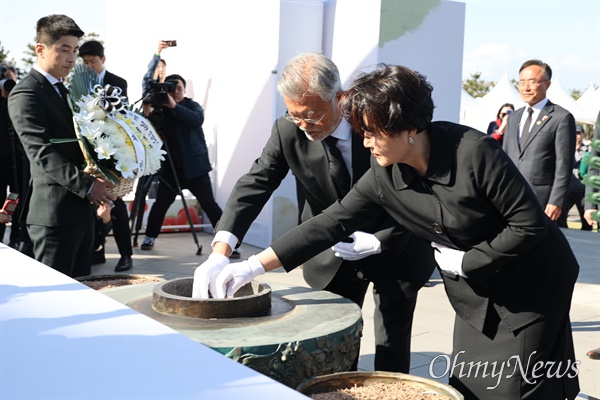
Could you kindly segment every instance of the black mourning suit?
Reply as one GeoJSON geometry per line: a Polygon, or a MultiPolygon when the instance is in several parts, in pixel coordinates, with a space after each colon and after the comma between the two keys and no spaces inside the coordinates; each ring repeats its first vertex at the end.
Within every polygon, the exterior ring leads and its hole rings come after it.
{"type": "MultiPolygon", "coordinates": [[[[377,307],[375,318],[377,347],[374,368],[381,370],[408,372],[410,357],[410,333],[417,292],[427,281],[434,269],[434,262],[429,244],[408,234],[385,214],[362,227],[362,231],[375,234],[386,250],[358,261],[345,261],[335,256],[331,249],[327,249],[304,263],[303,271],[306,282],[313,288],[329,290],[352,300],[361,306],[370,280],[375,284],[375,299],[377,307]]],[[[238,180],[216,229],[231,232],[241,241],[267,201],[290,170],[295,175],[298,187],[305,199],[302,215],[303,222],[320,213],[340,198],[330,173],[327,154],[322,142],[309,140],[297,126],[283,117],[274,122],[271,135],[260,157],[253,164],[249,172],[238,180]]],[[[352,177],[355,182],[370,168],[370,152],[362,144],[362,138],[352,133],[352,177]]],[[[288,263],[283,265],[288,272],[300,263],[288,263]]],[[[354,232],[348,231],[346,236],[354,232]]]]}
{"type": "MultiPolygon", "coordinates": [[[[471,374],[457,378],[461,371],[456,369],[450,383],[469,399],[529,399],[574,398],[579,390],[577,377],[572,370],[575,357],[569,318],[570,303],[579,267],[567,240],[557,226],[545,215],[535,194],[496,140],[471,128],[445,122],[436,122],[429,126],[431,146],[429,163],[426,176],[419,176],[409,165],[397,163],[383,168],[374,161],[372,167],[341,202],[333,205],[321,214],[275,241],[271,246],[283,265],[297,265],[315,253],[344,238],[345,232],[359,229],[375,217],[386,212],[420,238],[466,252],[461,264],[467,278],[442,271],[446,291],[457,316],[455,323],[453,359],[500,365],[515,356],[523,363],[527,380],[518,372],[509,379],[471,374]],[[560,364],[561,374],[545,378],[548,370],[555,371],[560,364]],[[540,362],[544,368],[534,372],[531,367],[540,362]],[[570,375],[562,379],[565,369],[570,375]]],[[[510,369],[516,367],[514,357],[510,369]]]]}
{"type": "Polygon", "coordinates": [[[8,104],[11,120],[22,143],[31,166],[31,184],[25,200],[29,205],[26,220],[31,238],[34,244],[34,252],[37,260],[72,277],[88,275],[94,222],[94,208],[86,196],[94,178],[82,171],[81,167],[85,162],[78,142],[55,144],[49,143],[52,138],[75,138],[72,113],[53,85],[37,70],[32,69],[29,75],[19,82],[10,95],[8,104]]]}

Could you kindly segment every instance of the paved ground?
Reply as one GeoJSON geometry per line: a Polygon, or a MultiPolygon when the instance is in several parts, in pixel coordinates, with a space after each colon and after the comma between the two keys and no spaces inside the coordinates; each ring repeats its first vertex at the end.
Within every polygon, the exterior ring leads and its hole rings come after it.
{"type": "MultiPolygon", "coordinates": [[[[577,357],[580,362],[580,379],[582,391],[579,399],[600,398],[600,361],[590,360],[585,354],[588,350],[600,347],[600,235],[596,232],[586,232],[570,229],[564,230],[581,264],[581,270],[574,295],[571,316],[577,357]]],[[[411,365],[411,374],[432,378],[430,370],[432,362],[437,356],[450,354],[452,345],[451,340],[454,314],[446,297],[441,280],[436,272],[432,278],[433,286],[422,289],[419,296],[413,329],[411,365]]],[[[197,247],[190,232],[161,234],[153,250],[149,251],[142,251],[138,248],[134,249],[134,267],[129,273],[136,274],[152,275],[168,279],[192,276],[196,266],[207,258],[207,253],[212,236],[206,233],[198,233],[198,240],[205,250],[201,256],[196,255],[197,247]]],[[[359,365],[361,370],[372,370],[374,349],[372,312],[373,308],[372,297],[368,295],[363,314],[365,325],[359,365]]],[[[266,282],[281,282],[305,287],[300,268],[288,273],[280,269],[259,277],[266,282]]],[[[107,244],[107,262],[93,267],[93,274],[111,274],[119,256],[113,239],[109,238],[107,244]]],[[[241,246],[242,260],[262,250],[245,244],[241,246]]],[[[442,375],[446,364],[439,356],[432,373],[436,376],[442,375]]],[[[447,383],[447,376],[442,376],[436,380],[447,383]]]]}

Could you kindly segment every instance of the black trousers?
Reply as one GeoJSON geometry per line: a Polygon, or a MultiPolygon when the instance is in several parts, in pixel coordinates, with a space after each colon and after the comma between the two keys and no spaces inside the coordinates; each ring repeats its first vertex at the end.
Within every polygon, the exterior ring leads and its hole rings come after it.
{"type": "Polygon", "coordinates": [[[98,216],[96,219],[96,225],[93,251],[95,251],[102,245],[101,253],[104,254],[104,248],[105,238],[108,233],[112,229],[113,234],[119,253],[121,257],[132,257],[131,230],[129,224],[129,218],[126,203],[120,198],[112,202],[114,206],[111,210],[111,221],[106,226],[98,216]]]}
{"type": "MultiPolygon", "coordinates": [[[[373,293],[375,304],[374,316],[375,358],[374,366],[375,370],[384,371],[408,373],[410,368],[410,355],[411,333],[414,312],[418,294],[402,300],[382,293],[374,286],[373,293]]],[[[332,280],[324,289],[353,301],[362,308],[364,300],[370,281],[360,278],[356,270],[351,267],[352,263],[344,262],[332,280]]],[[[357,371],[358,355],[352,365],[350,370],[357,371]]]]}
{"type": "MultiPolygon", "coordinates": [[[[178,190],[171,167],[164,167],[162,173],[161,179],[158,186],[155,203],[153,204],[148,217],[148,224],[146,230],[146,236],[155,238],[159,236],[162,224],[165,216],[170,206],[176,198],[178,190]]],[[[184,174],[182,170],[176,169],[177,175],[182,189],[188,189],[196,198],[202,209],[207,215],[213,228],[222,216],[222,210],[216,202],[214,198],[210,176],[206,174],[200,176],[189,180],[184,180],[184,174]]]]}
{"type": "Polygon", "coordinates": [[[570,209],[574,206],[577,208],[578,214],[580,218],[581,224],[581,230],[590,231],[592,230],[592,226],[588,224],[584,217],[585,207],[585,187],[582,183],[580,187],[574,189],[572,184],[568,194],[566,204],[557,222],[559,227],[568,228],[567,220],[570,209]]]}
{"type": "Polygon", "coordinates": [[[74,226],[58,227],[50,227],[35,225],[28,225],[28,229],[29,235],[33,243],[33,250],[36,260],[64,274],[73,278],[90,275],[91,271],[90,265],[90,261],[94,231],[94,215],[90,207],[90,214],[82,217],[82,223],[74,226]]]}

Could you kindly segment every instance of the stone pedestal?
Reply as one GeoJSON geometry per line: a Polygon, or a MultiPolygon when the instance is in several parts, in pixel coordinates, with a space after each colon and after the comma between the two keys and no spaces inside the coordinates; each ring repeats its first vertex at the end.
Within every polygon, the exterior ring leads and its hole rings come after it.
{"type": "Polygon", "coordinates": [[[359,307],[347,299],[329,292],[271,283],[271,308],[263,315],[251,317],[229,318],[192,318],[166,314],[156,311],[152,306],[153,283],[105,290],[104,294],[132,308],[229,357],[294,389],[303,382],[316,376],[347,371],[358,353],[363,324],[359,307]]]}

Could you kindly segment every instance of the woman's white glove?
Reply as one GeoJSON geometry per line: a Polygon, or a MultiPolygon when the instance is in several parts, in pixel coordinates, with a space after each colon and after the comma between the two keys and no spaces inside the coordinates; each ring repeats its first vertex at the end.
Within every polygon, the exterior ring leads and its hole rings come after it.
{"type": "Polygon", "coordinates": [[[467,278],[467,275],[463,272],[462,267],[462,262],[465,252],[458,250],[453,249],[438,243],[432,242],[431,245],[434,249],[434,256],[437,263],[440,268],[444,271],[449,272],[455,275],[459,275],[462,277],[467,278]]]}
{"type": "Polygon", "coordinates": [[[375,254],[381,253],[381,243],[377,237],[373,234],[360,231],[356,231],[349,237],[353,239],[351,243],[340,242],[333,246],[332,249],[337,257],[350,261],[354,261],[362,259],[375,254]]]}
{"type": "Polygon", "coordinates": [[[192,298],[209,299],[209,286],[214,298],[216,292],[215,281],[218,275],[229,263],[229,258],[221,254],[216,253],[212,253],[205,262],[199,265],[195,270],[194,275],[192,293],[192,298]]]}
{"type": "Polygon", "coordinates": [[[229,264],[220,272],[215,281],[216,291],[216,298],[233,298],[235,293],[243,286],[252,281],[253,278],[266,272],[263,266],[256,256],[252,256],[246,261],[229,264]]]}

